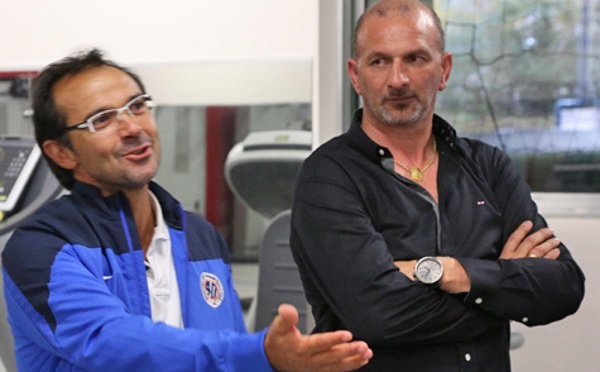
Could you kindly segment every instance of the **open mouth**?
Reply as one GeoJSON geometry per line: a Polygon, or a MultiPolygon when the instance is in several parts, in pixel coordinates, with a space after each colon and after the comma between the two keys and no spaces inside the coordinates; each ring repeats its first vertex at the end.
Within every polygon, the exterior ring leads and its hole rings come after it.
{"type": "Polygon", "coordinates": [[[150,145],[144,145],[135,148],[131,150],[124,153],[123,156],[133,158],[138,158],[143,157],[150,154],[150,145]]]}

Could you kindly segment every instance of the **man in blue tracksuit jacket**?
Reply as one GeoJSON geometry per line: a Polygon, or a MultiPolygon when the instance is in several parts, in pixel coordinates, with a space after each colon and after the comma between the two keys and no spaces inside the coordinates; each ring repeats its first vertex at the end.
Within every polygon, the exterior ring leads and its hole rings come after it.
{"type": "Polygon", "coordinates": [[[268,330],[252,334],[246,332],[238,297],[233,286],[227,246],[212,225],[198,215],[186,212],[169,193],[151,180],[157,172],[160,156],[158,133],[152,112],[152,101],[139,78],[129,70],[104,59],[100,51],[94,49],[50,65],[35,79],[33,104],[36,138],[53,172],[70,193],[46,205],[20,226],[7,243],[2,258],[8,318],[14,336],[17,365],[21,371],[268,371],[275,369],[295,371],[340,371],[354,369],[367,363],[373,353],[363,341],[351,341],[352,335],[347,330],[310,336],[302,336],[295,327],[297,312],[293,307],[284,305],[268,330]]]}

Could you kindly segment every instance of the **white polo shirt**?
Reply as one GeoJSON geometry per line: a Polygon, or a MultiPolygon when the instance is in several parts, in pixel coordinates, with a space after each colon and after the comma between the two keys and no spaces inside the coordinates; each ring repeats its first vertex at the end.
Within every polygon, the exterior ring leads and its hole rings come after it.
{"type": "Polygon", "coordinates": [[[168,229],[164,221],[161,207],[156,197],[150,192],[151,197],[154,202],[156,214],[156,225],[152,239],[147,252],[145,261],[148,287],[150,296],[152,317],[153,321],[158,322],[163,322],[174,327],[183,328],[180,298],[174,263],[172,253],[171,243],[168,229]]]}

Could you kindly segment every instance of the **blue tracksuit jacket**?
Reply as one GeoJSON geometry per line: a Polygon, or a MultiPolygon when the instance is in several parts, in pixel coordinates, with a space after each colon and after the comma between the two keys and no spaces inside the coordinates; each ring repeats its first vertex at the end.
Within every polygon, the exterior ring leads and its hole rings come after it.
{"type": "Polygon", "coordinates": [[[149,185],[162,206],[165,221],[169,227],[185,329],[178,329],[152,321],[143,254],[136,228],[128,202],[121,193],[103,199],[95,187],[78,182],[70,194],[48,204],[17,229],[8,242],[2,256],[8,319],[14,335],[17,366],[22,371],[271,371],[263,347],[265,331],[255,334],[246,333],[238,297],[234,289],[226,245],[213,226],[199,216],[183,211],[179,203],[155,182],[149,185]]]}

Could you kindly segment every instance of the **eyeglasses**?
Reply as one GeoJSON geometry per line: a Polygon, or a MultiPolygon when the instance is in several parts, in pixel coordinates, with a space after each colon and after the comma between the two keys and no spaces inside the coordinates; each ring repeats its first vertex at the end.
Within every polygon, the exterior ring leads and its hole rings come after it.
{"type": "Polygon", "coordinates": [[[111,131],[117,127],[115,124],[121,120],[121,114],[126,113],[133,117],[140,116],[148,114],[154,106],[154,102],[149,94],[143,94],[133,99],[120,108],[103,111],[96,114],[90,117],[83,123],[67,127],[63,129],[64,133],[74,130],[80,130],[87,129],[93,133],[105,133],[111,131]]]}

